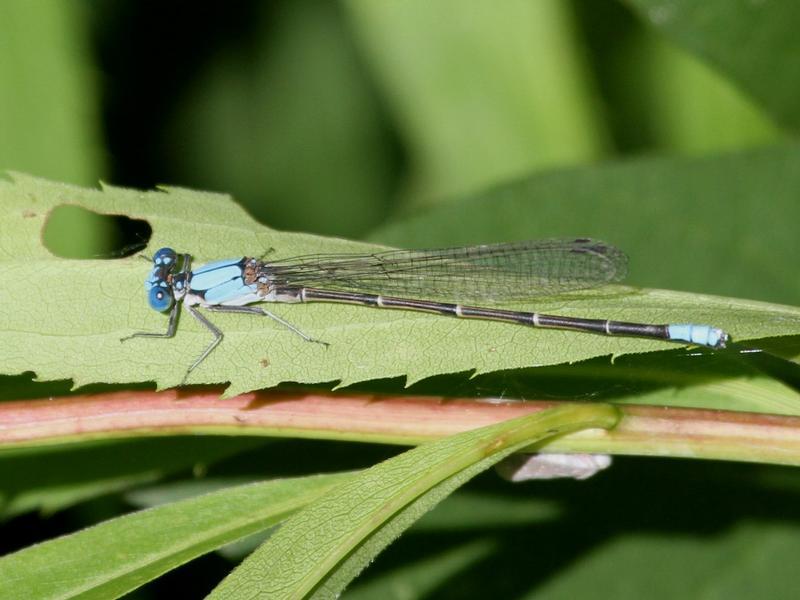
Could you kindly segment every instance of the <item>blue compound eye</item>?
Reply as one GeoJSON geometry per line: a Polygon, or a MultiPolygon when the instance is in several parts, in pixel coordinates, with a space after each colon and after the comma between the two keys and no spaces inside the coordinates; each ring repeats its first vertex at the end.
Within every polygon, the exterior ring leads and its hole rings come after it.
{"type": "Polygon", "coordinates": [[[171,248],[165,247],[160,249],[155,253],[153,257],[153,261],[155,264],[170,265],[174,264],[177,259],[177,253],[171,248]]]}
{"type": "Polygon", "coordinates": [[[159,286],[155,286],[150,289],[148,296],[148,301],[151,307],[152,308],[160,312],[164,312],[168,310],[173,306],[174,298],[170,290],[167,288],[159,286]]]}

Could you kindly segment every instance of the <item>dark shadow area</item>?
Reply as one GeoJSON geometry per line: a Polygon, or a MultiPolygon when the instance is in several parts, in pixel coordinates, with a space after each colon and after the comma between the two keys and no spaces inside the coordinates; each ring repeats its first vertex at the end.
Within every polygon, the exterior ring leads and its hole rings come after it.
{"type": "Polygon", "coordinates": [[[118,259],[133,255],[145,248],[152,235],[152,229],[147,221],[128,217],[123,215],[111,215],[101,214],[76,205],[65,204],[56,207],[50,212],[42,233],[42,241],[46,248],[57,257],[72,259],[118,259]]]}
{"type": "Polygon", "coordinates": [[[668,388],[676,388],[723,381],[732,377],[767,375],[800,390],[800,365],[781,357],[780,353],[789,357],[797,348],[786,338],[781,338],[780,351],[766,344],[774,340],[770,339],[750,342],[745,349],[738,346],[723,350],[711,350],[703,348],[686,348],[642,354],[628,354],[611,361],[610,357],[604,356],[576,363],[508,370],[473,376],[471,372],[432,376],[405,388],[404,377],[368,381],[347,386],[344,391],[390,394],[421,395],[440,395],[450,397],[468,397],[528,400],[563,400],[612,401],[668,388]],[[767,350],[758,349],[762,341],[767,350]]]}
{"type": "Polygon", "coordinates": [[[252,26],[259,3],[252,1],[238,2],[234,11],[224,4],[202,3],[181,0],[164,4],[125,2],[98,2],[98,10],[92,12],[95,56],[103,73],[103,120],[109,152],[113,159],[111,179],[115,184],[147,189],[172,181],[168,158],[163,147],[163,132],[186,87],[202,70],[211,56],[222,46],[235,43],[246,44],[249,37],[253,35],[252,26]]]}
{"type": "MultiPolygon", "coordinates": [[[[479,538],[490,538],[496,545],[498,551],[454,575],[425,597],[439,599],[483,597],[482,592],[498,598],[522,598],[565,569],[584,559],[605,544],[628,535],[644,535],[651,538],[709,540],[725,534],[743,520],[771,523],[790,522],[800,525],[800,476],[794,468],[730,463],[617,457],[611,469],[586,481],[562,480],[507,484],[488,471],[474,480],[465,489],[523,502],[532,499],[555,502],[562,512],[560,517],[540,522],[470,529],[462,523],[458,530],[418,531],[413,528],[385,551],[358,581],[365,584],[397,568],[406,567],[479,538]],[[764,485],[771,477],[782,481],[782,485],[764,485]]],[[[439,509],[448,510],[446,500],[439,509]]]]}

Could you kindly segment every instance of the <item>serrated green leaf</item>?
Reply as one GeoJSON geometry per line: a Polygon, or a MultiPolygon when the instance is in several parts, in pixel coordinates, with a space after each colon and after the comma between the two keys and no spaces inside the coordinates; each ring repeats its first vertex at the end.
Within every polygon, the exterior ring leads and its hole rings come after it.
{"type": "Polygon", "coordinates": [[[0,598],[116,598],[194,558],[247,535],[269,528],[348,478],[351,474],[333,474],[244,485],[126,515],[70,535],[63,536],[0,558],[0,598]]]}
{"type": "MultiPolygon", "coordinates": [[[[342,240],[276,232],[261,226],[223,195],[171,189],[165,192],[142,192],[112,188],[94,191],[16,175],[14,182],[0,184],[0,234],[5,243],[0,252],[0,273],[6,283],[0,290],[0,326],[5,342],[0,349],[0,363],[5,374],[33,370],[41,380],[71,378],[76,385],[154,380],[162,387],[180,384],[186,369],[210,342],[210,334],[191,318],[182,318],[175,339],[119,339],[135,331],[165,331],[167,318],[147,307],[143,285],[150,267],[140,259],[78,261],[56,258],[41,245],[41,231],[50,209],[66,202],[104,213],[123,214],[148,221],[154,230],[150,249],[166,245],[194,254],[195,264],[224,257],[262,254],[272,247],[276,258],[313,252],[363,251],[367,246],[342,240]]],[[[222,345],[190,376],[189,383],[233,382],[227,393],[231,395],[289,380],[306,383],[336,381],[346,384],[374,378],[404,376],[411,382],[433,375],[472,370],[476,373],[577,361],[597,356],[651,351],[675,346],[665,342],[596,336],[563,331],[530,330],[516,326],[354,306],[316,304],[305,306],[276,306],[270,308],[310,335],[329,342],[330,347],[304,342],[297,335],[269,319],[243,315],[211,315],[226,335],[222,345]]],[[[639,291],[623,288],[611,288],[565,297],[543,299],[534,306],[539,312],[646,322],[706,322],[725,328],[738,340],[800,333],[800,308],[655,290],[639,291]]]]}
{"type": "Polygon", "coordinates": [[[387,545],[422,515],[466,481],[513,452],[551,437],[586,428],[610,428],[619,417],[611,406],[598,404],[578,407],[560,407],[467,432],[421,446],[364,471],[285,523],[263,546],[249,557],[215,589],[210,598],[262,597],[267,598],[335,598],[353,578],[387,545]]]}
{"type": "Polygon", "coordinates": [[[464,395],[478,395],[482,387],[519,399],[561,398],[566,399],[590,399],[609,403],[713,409],[787,415],[800,415],[800,395],[796,384],[800,370],[798,366],[766,353],[773,351],[762,339],[751,343],[755,349],[767,345],[766,352],[722,352],[679,350],[660,353],[657,359],[652,355],[627,355],[612,362],[602,358],[571,365],[561,365],[499,373],[474,382],[475,388],[459,392],[464,395]]]}

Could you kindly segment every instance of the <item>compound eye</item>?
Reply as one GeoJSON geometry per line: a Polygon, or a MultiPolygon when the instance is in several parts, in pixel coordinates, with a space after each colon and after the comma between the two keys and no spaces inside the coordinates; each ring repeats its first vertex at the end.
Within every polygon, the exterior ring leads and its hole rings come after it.
{"type": "Polygon", "coordinates": [[[170,309],[174,303],[174,298],[170,289],[163,287],[157,286],[150,289],[148,296],[148,301],[151,307],[152,308],[160,312],[164,312],[170,309]]]}
{"type": "Polygon", "coordinates": [[[153,258],[153,262],[158,265],[172,265],[176,262],[177,258],[177,253],[171,248],[165,247],[160,249],[154,254],[153,258]]]}

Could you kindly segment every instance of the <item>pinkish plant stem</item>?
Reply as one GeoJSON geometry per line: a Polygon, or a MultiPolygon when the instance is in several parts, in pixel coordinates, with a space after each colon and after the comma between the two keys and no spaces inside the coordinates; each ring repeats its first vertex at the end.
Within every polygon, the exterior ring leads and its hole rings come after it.
{"type": "MultiPolygon", "coordinates": [[[[423,396],[387,396],[313,392],[261,391],[222,400],[214,387],[158,392],[120,392],[0,403],[0,449],[124,437],[187,434],[255,435],[336,439],[413,445],[544,409],[564,402],[504,401],[423,396]]],[[[703,458],[800,465],[800,418],[753,413],[643,406],[618,406],[624,417],[615,429],[581,431],[550,442],[544,450],[550,452],[605,453],[703,458]]]]}

